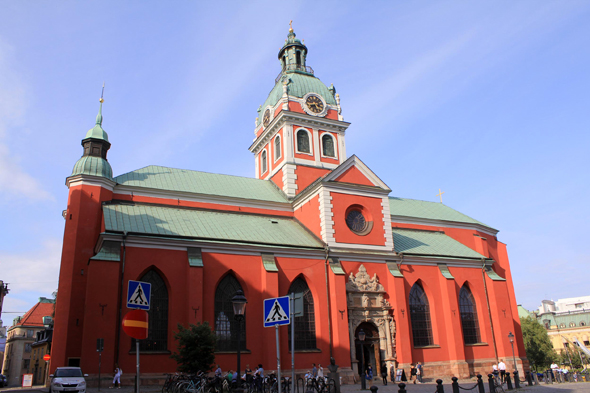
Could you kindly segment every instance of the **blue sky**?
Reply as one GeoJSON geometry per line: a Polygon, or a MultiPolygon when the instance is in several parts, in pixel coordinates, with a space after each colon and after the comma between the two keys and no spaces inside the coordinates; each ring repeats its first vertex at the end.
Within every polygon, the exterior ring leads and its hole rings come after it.
{"type": "MultiPolygon", "coordinates": [[[[588,173],[590,82],[590,3],[582,1],[457,2],[449,1],[362,1],[222,2],[101,1],[3,2],[0,33],[0,279],[10,283],[11,292],[5,300],[4,312],[27,311],[39,296],[50,296],[57,286],[64,223],[61,213],[68,201],[65,180],[82,151],[80,141],[94,124],[102,82],[106,82],[103,126],[112,144],[108,158],[116,175],[151,164],[254,177],[254,161],[250,151],[257,108],[265,100],[280,69],[276,54],[286,38],[290,18],[297,35],[309,47],[308,64],[326,85],[333,83],[340,95],[344,119],[352,123],[347,132],[347,154],[356,154],[389,185],[394,196],[434,201],[441,187],[445,204],[501,230],[497,237],[508,245],[518,302],[532,310],[544,299],[588,295],[587,276],[590,260],[585,231],[590,219],[588,173]]],[[[2,314],[6,325],[18,314],[2,314]]]]}

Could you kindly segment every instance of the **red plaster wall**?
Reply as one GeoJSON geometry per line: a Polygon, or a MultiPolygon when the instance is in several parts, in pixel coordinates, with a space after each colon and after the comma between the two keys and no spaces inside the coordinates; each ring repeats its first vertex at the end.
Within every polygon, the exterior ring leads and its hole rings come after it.
{"type": "Polygon", "coordinates": [[[321,222],[319,214],[319,196],[317,195],[307,202],[299,207],[294,213],[295,218],[296,218],[305,226],[319,238],[321,238],[321,222]]]}
{"type": "Polygon", "coordinates": [[[385,245],[384,225],[381,202],[382,198],[376,198],[331,192],[333,209],[332,210],[334,214],[332,218],[334,222],[334,227],[335,232],[334,236],[337,243],[363,244],[370,245],[385,245]],[[347,209],[352,205],[360,205],[367,209],[370,216],[365,213],[365,219],[373,221],[373,228],[369,234],[362,236],[356,234],[349,229],[345,221],[347,209]]]}
{"type": "Polygon", "coordinates": [[[364,174],[354,166],[353,166],[347,170],[340,176],[335,180],[339,182],[357,184],[371,186],[375,186],[364,174]]]}
{"type": "Polygon", "coordinates": [[[297,177],[296,183],[298,187],[297,189],[297,193],[301,192],[308,186],[316,180],[324,175],[330,171],[328,169],[309,167],[307,166],[297,165],[295,170],[295,174],[297,177]]]}
{"type": "Polygon", "coordinates": [[[282,190],[284,185],[283,180],[283,171],[281,170],[279,170],[272,176],[270,180],[277,185],[278,188],[282,190]]]}

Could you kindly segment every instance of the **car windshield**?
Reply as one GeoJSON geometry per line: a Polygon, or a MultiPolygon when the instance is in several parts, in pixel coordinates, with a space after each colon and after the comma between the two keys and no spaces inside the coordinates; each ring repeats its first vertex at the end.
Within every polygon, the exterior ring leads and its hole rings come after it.
{"type": "Polygon", "coordinates": [[[78,369],[57,369],[55,373],[55,377],[82,377],[82,373],[81,369],[77,368],[78,369]]]}

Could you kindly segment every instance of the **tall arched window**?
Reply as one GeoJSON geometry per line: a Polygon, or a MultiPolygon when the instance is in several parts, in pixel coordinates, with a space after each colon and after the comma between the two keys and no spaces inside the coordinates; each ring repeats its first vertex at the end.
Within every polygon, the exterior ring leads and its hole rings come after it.
{"type": "Polygon", "coordinates": [[[296,51],[296,62],[297,66],[301,66],[301,53],[300,51],[296,51]]]}
{"type": "Polygon", "coordinates": [[[310,153],[311,152],[310,147],[309,135],[307,131],[303,130],[299,130],[297,133],[297,148],[298,152],[306,153],[310,153]]]}
{"type": "MultiPolygon", "coordinates": [[[[165,282],[159,274],[154,270],[149,270],[139,281],[151,283],[151,288],[150,309],[148,312],[149,327],[148,328],[148,338],[144,340],[140,340],[140,351],[167,351],[168,325],[168,293],[165,282]]],[[[132,345],[131,349],[135,351],[135,340],[132,340],[132,345]]]]}
{"type": "Polygon", "coordinates": [[[466,284],[460,289],[459,299],[460,313],[463,333],[464,343],[467,344],[474,344],[480,342],[480,334],[478,324],[477,314],[475,301],[472,294],[466,284]]]}
{"type": "MultiPolygon", "coordinates": [[[[291,285],[289,289],[289,294],[294,293],[303,293],[303,316],[295,318],[295,337],[294,342],[295,350],[308,350],[317,348],[316,343],[315,325],[314,302],[312,294],[304,278],[298,277],[291,285]]],[[[291,328],[289,331],[289,349],[291,349],[291,328]]]]}
{"type": "MultiPolygon", "coordinates": [[[[238,322],[234,319],[234,315],[232,303],[232,299],[238,290],[243,290],[237,279],[233,275],[229,274],[218,284],[215,295],[215,332],[217,339],[217,351],[237,351],[238,335],[238,322]]],[[[241,332],[241,349],[246,349],[246,336],[245,332],[246,320],[244,319],[241,332]]]]}
{"type": "Polygon", "coordinates": [[[324,134],[322,137],[322,147],[323,155],[326,156],[331,157],[335,157],[334,140],[332,136],[328,134],[324,134]]]}
{"type": "Polygon", "coordinates": [[[431,323],[429,305],[428,299],[423,289],[419,283],[415,283],[411,289],[409,296],[409,307],[413,338],[414,347],[419,347],[433,345],[433,341],[431,323]]]}
{"type": "Polygon", "coordinates": [[[263,150],[261,154],[261,173],[265,173],[267,170],[267,155],[266,150],[263,150]]]}
{"type": "Polygon", "coordinates": [[[279,159],[280,158],[282,153],[281,150],[281,140],[280,136],[277,136],[276,135],[274,145],[275,143],[275,158],[274,156],[275,161],[279,159]]]}

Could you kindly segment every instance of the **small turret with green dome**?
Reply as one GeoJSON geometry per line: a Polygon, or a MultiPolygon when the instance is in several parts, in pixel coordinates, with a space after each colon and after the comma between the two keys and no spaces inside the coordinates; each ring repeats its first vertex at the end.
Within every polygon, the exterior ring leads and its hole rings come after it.
{"type": "Polygon", "coordinates": [[[108,139],[108,135],[102,127],[102,107],[103,99],[101,96],[100,101],[99,113],[96,118],[96,123],[94,127],[87,132],[86,136],[81,143],[84,149],[83,155],[76,163],[73,169],[71,176],[80,175],[87,175],[103,177],[113,180],[111,167],[107,160],[107,153],[111,145],[108,139]]]}

